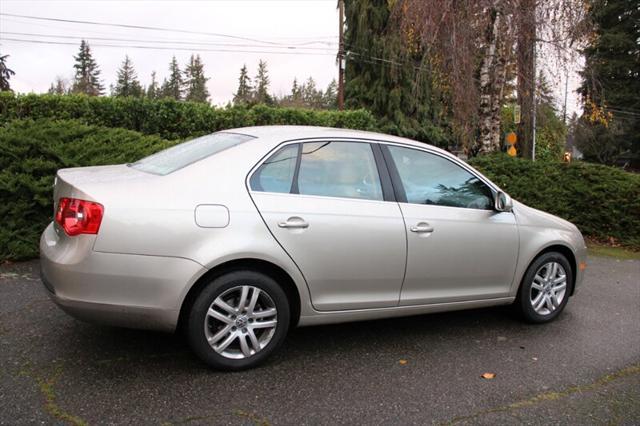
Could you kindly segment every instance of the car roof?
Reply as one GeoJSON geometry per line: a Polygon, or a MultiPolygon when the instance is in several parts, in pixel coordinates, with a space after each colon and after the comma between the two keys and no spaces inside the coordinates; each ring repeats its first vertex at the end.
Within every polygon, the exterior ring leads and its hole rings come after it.
{"type": "Polygon", "coordinates": [[[448,155],[453,155],[448,152],[432,145],[401,137],[368,131],[339,128],[312,126],[280,125],[272,125],[270,126],[258,126],[230,129],[224,130],[224,132],[237,133],[253,136],[259,139],[261,144],[269,142],[275,146],[283,142],[298,139],[329,138],[353,138],[387,142],[391,142],[423,148],[427,148],[448,155]]]}

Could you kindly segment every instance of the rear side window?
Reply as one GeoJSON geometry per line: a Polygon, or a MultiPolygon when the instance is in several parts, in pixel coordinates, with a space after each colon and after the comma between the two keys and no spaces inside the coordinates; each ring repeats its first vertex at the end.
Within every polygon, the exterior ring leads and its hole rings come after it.
{"type": "Polygon", "coordinates": [[[166,175],[186,166],[254,138],[253,136],[224,132],[218,132],[191,140],[180,144],[144,158],[132,164],[131,167],[146,172],[161,175],[166,175]]]}
{"type": "Polygon", "coordinates": [[[282,193],[290,193],[292,186],[292,182],[294,177],[298,153],[299,144],[295,144],[286,146],[282,148],[263,163],[251,177],[250,184],[252,190],[258,191],[282,193]]]}
{"type": "Polygon", "coordinates": [[[362,142],[312,142],[285,146],[263,163],[250,178],[250,188],[255,191],[299,194],[346,198],[354,198],[376,200],[384,200],[382,188],[371,144],[362,142]]]}
{"type": "Polygon", "coordinates": [[[349,142],[320,142],[316,143],[303,143],[300,167],[298,174],[297,187],[299,194],[349,198],[355,198],[375,200],[383,200],[382,188],[375,160],[371,146],[367,143],[349,142]]]}

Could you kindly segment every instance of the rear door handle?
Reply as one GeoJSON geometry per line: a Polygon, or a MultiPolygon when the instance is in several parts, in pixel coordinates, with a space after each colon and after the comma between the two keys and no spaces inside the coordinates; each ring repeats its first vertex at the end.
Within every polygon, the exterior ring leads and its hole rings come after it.
{"type": "Polygon", "coordinates": [[[292,217],[287,220],[288,221],[278,223],[278,227],[282,228],[293,229],[305,229],[309,227],[309,223],[298,217],[292,217]]]}
{"type": "Polygon", "coordinates": [[[422,222],[410,227],[410,232],[420,233],[430,233],[434,231],[434,228],[427,223],[426,222],[422,222]]]}

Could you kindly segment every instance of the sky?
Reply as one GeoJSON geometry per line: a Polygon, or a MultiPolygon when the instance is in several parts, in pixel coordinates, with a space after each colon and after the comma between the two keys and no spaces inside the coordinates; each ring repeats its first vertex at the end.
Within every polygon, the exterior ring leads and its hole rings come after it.
{"type": "Polygon", "coordinates": [[[113,27],[0,16],[0,52],[10,55],[8,65],[16,73],[11,80],[11,87],[18,92],[45,92],[57,76],[70,80],[73,76],[73,56],[77,54],[80,38],[88,39],[106,87],[115,82],[117,71],[126,54],[132,60],[142,85],[148,85],[152,71],[156,70],[159,81],[168,76],[168,65],[174,53],[182,68],[192,53],[200,54],[205,66],[212,103],[222,105],[231,100],[237,87],[240,68],[246,63],[250,76],[254,76],[260,59],[267,61],[272,92],[278,95],[289,93],[294,77],[300,81],[312,76],[320,88],[325,88],[338,73],[335,60],[338,32],[338,16],[335,0],[270,1],[266,0],[198,1],[58,1],[0,0],[0,13],[141,26],[149,26],[195,32],[214,33],[253,39],[249,40],[210,35],[113,27]],[[71,43],[63,45],[18,42],[10,39],[71,43]],[[141,49],[130,46],[162,47],[162,50],[141,49]],[[100,44],[120,45],[106,48],[100,44]],[[47,34],[40,37],[26,34],[47,34]],[[124,39],[132,41],[116,41],[112,39],[124,39]],[[72,38],[57,38],[53,35],[72,38]]]}
{"type": "MultiPolygon", "coordinates": [[[[337,0],[210,0],[206,1],[136,0],[127,1],[53,0],[0,0],[0,13],[80,21],[162,28],[158,30],[30,19],[0,15],[0,53],[10,55],[7,65],[17,73],[11,80],[12,88],[19,93],[45,92],[57,76],[70,81],[73,76],[73,56],[77,54],[80,38],[88,40],[101,71],[105,87],[115,83],[117,70],[126,55],[130,56],[142,85],[149,85],[151,72],[156,70],[159,81],[168,76],[168,65],[174,53],[182,68],[194,52],[201,55],[209,81],[208,86],[212,104],[223,105],[230,102],[237,87],[240,68],[246,63],[250,76],[254,76],[260,59],[267,61],[271,84],[271,92],[279,96],[289,93],[294,78],[304,80],[311,76],[322,89],[337,77],[336,55],[338,34],[337,0]],[[41,42],[68,43],[60,45],[41,42]],[[39,41],[31,44],[23,40],[39,41]]],[[[576,64],[570,68],[567,109],[569,114],[580,109],[576,89],[579,83],[576,64]]],[[[564,76],[550,77],[556,101],[561,111],[565,90],[564,76]]],[[[539,59],[544,67],[544,54],[539,59]]]]}

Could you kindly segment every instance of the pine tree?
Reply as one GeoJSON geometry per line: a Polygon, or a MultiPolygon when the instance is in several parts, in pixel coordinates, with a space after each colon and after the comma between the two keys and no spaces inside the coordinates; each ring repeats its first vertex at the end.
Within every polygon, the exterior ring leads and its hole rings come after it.
{"type": "Polygon", "coordinates": [[[15,72],[7,67],[6,62],[9,55],[0,55],[0,91],[11,91],[9,81],[12,76],[15,75],[15,72]]]}
{"type": "Polygon", "coordinates": [[[91,96],[98,96],[104,94],[104,87],[100,79],[100,71],[96,62],[93,57],[88,43],[84,40],[82,40],[80,46],[79,52],[77,56],[73,56],[76,62],[74,65],[75,71],[75,76],[71,92],[85,94],[91,96]]]}
{"type": "Polygon", "coordinates": [[[186,89],[185,100],[196,102],[208,102],[209,94],[206,84],[209,79],[205,77],[204,70],[204,66],[199,55],[191,55],[190,61],[184,72],[185,76],[185,80],[184,82],[186,89]]]}
{"type": "Polygon", "coordinates": [[[337,109],[337,82],[334,78],[329,84],[326,89],[322,97],[322,107],[325,109],[337,109]]]}
{"type": "Polygon", "coordinates": [[[137,78],[137,74],[129,57],[126,55],[121,67],[117,73],[117,82],[112,92],[112,96],[121,97],[141,97],[143,94],[143,90],[141,85],[137,78]]]}
{"type": "Polygon", "coordinates": [[[293,102],[300,102],[302,99],[302,91],[297,81],[297,78],[294,78],[293,85],[292,83],[291,95],[290,95],[293,102]]]}
{"type": "Polygon", "coordinates": [[[246,105],[251,102],[252,92],[252,88],[246,65],[246,64],[241,68],[240,72],[238,88],[233,98],[233,103],[236,105],[246,105]]]}
{"type": "Polygon", "coordinates": [[[155,71],[154,70],[151,74],[151,82],[147,88],[146,93],[146,97],[153,100],[158,99],[160,96],[160,88],[159,88],[155,71]]]}
{"type": "Polygon", "coordinates": [[[305,107],[317,109],[318,108],[322,108],[322,92],[317,89],[315,81],[312,77],[309,77],[303,85],[301,89],[302,95],[302,99],[305,107]]]}
{"type": "Polygon", "coordinates": [[[591,43],[584,51],[585,59],[585,66],[582,72],[582,84],[579,89],[585,108],[580,123],[583,128],[579,135],[585,135],[584,143],[576,137],[576,144],[583,152],[586,159],[601,162],[613,163],[625,157],[637,162],[640,168],[640,86],[640,51],[637,46],[640,35],[640,9],[636,0],[590,0],[589,5],[589,12],[595,27],[595,33],[591,43]]]}
{"type": "Polygon", "coordinates": [[[63,95],[68,93],[69,91],[65,82],[61,77],[56,77],[56,79],[51,85],[48,91],[49,94],[63,95]]]}
{"type": "Polygon", "coordinates": [[[426,140],[435,145],[447,146],[449,141],[443,127],[448,123],[442,123],[444,114],[441,102],[442,94],[435,90],[434,77],[430,70],[430,63],[426,53],[409,38],[409,34],[402,31],[393,21],[393,4],[400,3],[383,0],[350,0],[345,3],[345,16],[346,22],[345,43],[354,54],[347,53],[347,61],[345,73],[345,104],[347,108],[364,108],[370,110],[380,121],[380,125],[386,132],[426,140]]]}
{"type": "Polygon", "coordinates": [[[269,93],[269,87],[270,81],[268,75],[267,65],[266,61],[260,60],[259,62],[257,75],[254,80],[255,81],[254,88],[254,99],[256,103],[261,103],[269,105],[273,105],[274,101],[272,97],[269,93]]]}
{"type": "Polygon", "coordinates": [[[172,59],[169,66],[169,78],[164,80],[161,90],[163,98],[164,97],[172,98],[176,100],[183,100],[183,83],[182,74],[180,68],[174,55],[172,59]]]}

